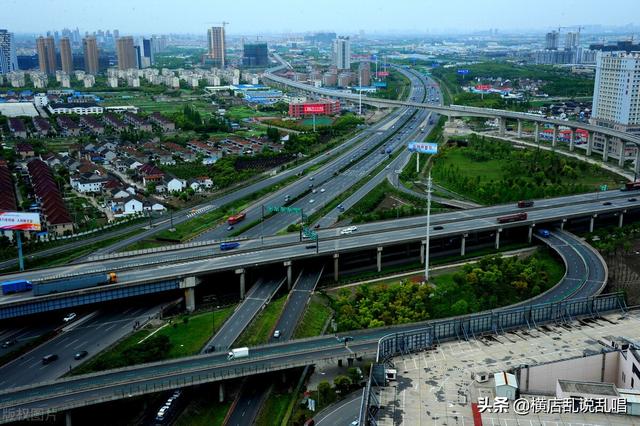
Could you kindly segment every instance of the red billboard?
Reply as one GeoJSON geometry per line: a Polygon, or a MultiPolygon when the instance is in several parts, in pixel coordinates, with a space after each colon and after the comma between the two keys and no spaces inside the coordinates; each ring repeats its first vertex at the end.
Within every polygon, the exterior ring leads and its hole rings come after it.
{"type": "Polygon", "coordinates": [[[325,111],[325,104],[304,104],[303,107],[303,113],[306,114],[323,114],[325,111]]]}
{"type": "Polygon", "coordinates": [[[389,72],[387,71],[379,71],[378,73],[377,71],[377,76],[380,77],[385,77],[389,76],[389,72]]]}
{"type": "Polygon", "coordinates": [[[0,230],[11,230],[34,231],[41,231],[40,215],[37,213],[9,212],[0,212],[0,230]]]}

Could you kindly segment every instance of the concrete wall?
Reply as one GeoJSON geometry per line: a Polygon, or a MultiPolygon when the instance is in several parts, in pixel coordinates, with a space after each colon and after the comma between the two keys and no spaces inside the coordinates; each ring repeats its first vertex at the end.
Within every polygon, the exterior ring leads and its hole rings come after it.
{"type": "Polygon", "coordinates": [[[633,372],[634,368],[633,369],[634,364],[636,372],[640,372],[640,363],[629,350],[620,354],[620,366],[616,384],[617,387],[625,389],[631,389],[640,390],[640,378],[638,374],[633,372]]]}

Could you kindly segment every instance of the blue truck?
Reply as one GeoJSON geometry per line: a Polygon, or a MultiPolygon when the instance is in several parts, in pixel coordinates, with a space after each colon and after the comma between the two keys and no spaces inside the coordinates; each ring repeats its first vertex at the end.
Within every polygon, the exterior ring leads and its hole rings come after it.
{"type": "Polygon", "coordinates": [[[237,242],[224,242],[220,244],[220,250],[225,251],[234,249],[240,246],[241,245],[237,242]]]}
{"type": "Polygon", "coordinates": [[[38,296],[93,287],[101,285],[117,283],[117,275],[113,272],[103,273],[86,275],[75,277],[66,277],[44,282],[38,283],[33,286],[33,295],[38,296]]]}
{"type": "Polygon", "coordinates": [[[26,292],[32,290],[32,283],[27,280],[15,280],[11,281],[1,282],[2,290],[2,294],[5,295],[16,293],[26,292]]]}
{"type": "Polygon", "coordinates": [[[544,238],[549,238],[550,236],[550,232],[548,230],[544,229],[540,229],[536,232],[538,232],[538,235],[544,238]]]}

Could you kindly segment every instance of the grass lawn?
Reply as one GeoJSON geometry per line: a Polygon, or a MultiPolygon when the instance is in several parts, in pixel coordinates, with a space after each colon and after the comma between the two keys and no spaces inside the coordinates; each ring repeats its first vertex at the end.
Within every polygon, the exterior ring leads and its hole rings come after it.
{"type": "Polygon", "coordinates": [[[282,297],[272,300],[256,317],[240,336],[238,341],[233,345],[239,347],[260,345],[267,343],[271,335],[273,329],[282,312],[287,296],[282,296],[282,297]]]}
{"type": "Polygon", "coordinates": [[[159,241],[152,239],[143,239],[145,240],[138,241],[129,245],[118,251],[119,252],[124,252],[138,250],[148,249],[160,247],[163,247],[167,245],[167,243],[163,241],[159,241]]]}
{"type": "Polygon", "coordinates": [[[222,425],[225,417],[231,405],[231,399],[221,403],[218,402],[217,387],[214,387],[212,391],[208,393],[207,398],[200,398],[191,402],[177,419],[175,423],[176,426],[217,426],[222,425]]]}
{"type": "Polygon", "coordinates": [[[286,411],[292,399],[296,395],[283,393],[271,392],[265,402],[259,415],[256,420],[255,424],[259,426],[270,426],[279,423],[284,417],[286,411]]]}
{"type": "MultiPolygon", "coordinates": [[[[323,116],[318,116],[315,118],[315,122],[316,126],[327,125],[327,126],[332,124],[333,123],[333,119],[329,117],[323,116]]],[[[307,126],[313,126],[313,118],[308,118],[302,120],[301,124],[307,126]]]]}
{"type": "Polygon", "coordinates": [[[243,119],[248,118],[259,116],[278,116],[281,114],[274,112],[269,113],[257,111],[249,107],[245,106],[235,106],[230,108],[226,111],[226,115],[233,121],[239,121],[243,119]]]}
{"type": "Polygon", "coordinates": [[[472,178],[479,176],[486,181],[495,180],[499,180],[504,177],[504,173],[502,167],[504,160],[492,160],[480,162],[467,157],[462,149],[453,149],[447,152],[447,156],[443,159],[439,159],[435,164],[442,162],[442,165],[454,164],[466,173],[464,174],[472,178]]]}
{"type": "Polygon", "coordinates": [[[194,218],[176,225],[174,233],[168,230],[164,230],[157,234],[157,238],[162,238],[179,242],[185,241],[209,229],[214,227],[223,219],[225,212],[219,208],[195,217],[194,218]]]}
{"type": "MultiPolygon", "coordinates": [[[[197,354],[212,335],[212,312],[208,311],[189,315],[181,315],[172,319],[173,324],[165,326],[155,333],[154,336],[167,335],[173,345],[162,359],[170,359],[197,354]],[[189,319],[187,323],[183,322],[184,317],[189,319]]],[[[98,362],[104,362],[104,365],[110,365],[112,360],[118,359],[125,350],[138,344],[144,338],[155,332],[158,328],[149,327],[132,334],[110,349],[85,363],[72,371],[73,375],[95,372],[94,367],[98,362]]],[[[233,312],[235,305],[215,310],[215,330],[217,331],[233,312]]]]}
{"type": "Polygon", "coordinates": [[[302,319],[294,333],[294,339],[317,336],[320,335],[324,326],[332,313],[331,309],[327,305],[320,297],[319,295],[315,294],[309,303],[302,319]]]}

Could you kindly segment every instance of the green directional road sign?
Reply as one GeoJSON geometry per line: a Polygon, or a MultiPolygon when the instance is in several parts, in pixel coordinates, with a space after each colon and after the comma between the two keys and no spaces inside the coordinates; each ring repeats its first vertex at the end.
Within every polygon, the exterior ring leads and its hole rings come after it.
{"type": "Polygon", "coordinates": [[[266,210],[270,213],[274,212],[277,213],[282,213],[299,214],[301,213],[301,209],[296,207],[276,206],[268,206],[266,210]]]}
{"type": "Polygon", "coordinates": [[[600,186],[600,191],[604,192],[608,190],[608,185],[604,184],[600,186]]]}
{"type": "Polygon", "coordinates": [[[305,227],[303,229],[303,234],[308,237],[316,240],[318,239],[318,234],[313,230],[309,228],[305,227]]]}

